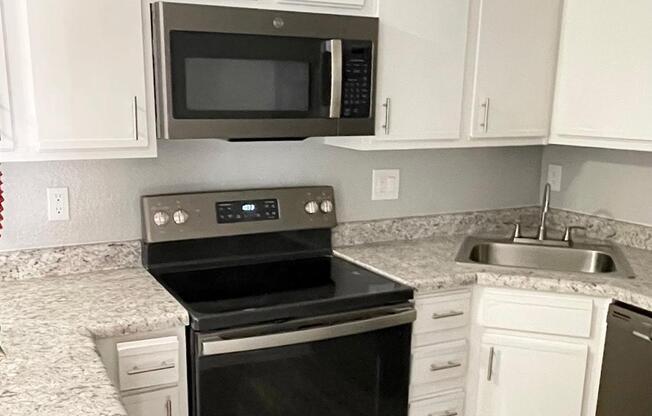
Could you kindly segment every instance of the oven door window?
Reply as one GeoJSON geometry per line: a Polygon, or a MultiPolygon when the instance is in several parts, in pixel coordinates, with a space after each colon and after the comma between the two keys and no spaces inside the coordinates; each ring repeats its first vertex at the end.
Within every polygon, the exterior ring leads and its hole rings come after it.
{"type": "Polygon", "coordinates": [[[324,41],[319,39],[195,32],[173,31],[170,33],[172,92],[174,117],[178,119],[240,119],[263,118],[327,118],[330,99],[330,58],[324,48],[324,41]]]}
{"type": "Polygon", "coordinates": [[[373,416],[407,416],[411,325],[402,325],[371,332],[309,343],[251,351],[201,357],[196,358],[192,381],[194,385],[193,412],[195,416],[373,416]]]}

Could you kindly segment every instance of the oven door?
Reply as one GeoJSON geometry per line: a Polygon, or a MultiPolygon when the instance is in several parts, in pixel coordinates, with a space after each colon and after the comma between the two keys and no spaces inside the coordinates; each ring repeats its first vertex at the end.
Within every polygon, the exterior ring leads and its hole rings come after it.
{"type": "Polygon", "coordinates": [[[342,115],[343,59],[350,49],[371,50],[372,41],[344,42],[347,49],[343,51],[343,41],[337,36],[342,23],[338,17],[274,11],[159,2],[152,5],[153,14],[158,137],[171,139],[194,138],[256,139],[267,138],[303,138],[311,136],[330,136],[338,134],[338,121],[342,115]]]}
{"type": "Polygon", "coordinates": [[[392,310],[376,310],[362,314],[358,313],[315,318],[281,324],[195,336],[193,360],[191,371],[192,414],[196,416],[396,416],[407,415],[408,401],[411,324],[415,317],[415,311],[409,307],[392,310]]]}

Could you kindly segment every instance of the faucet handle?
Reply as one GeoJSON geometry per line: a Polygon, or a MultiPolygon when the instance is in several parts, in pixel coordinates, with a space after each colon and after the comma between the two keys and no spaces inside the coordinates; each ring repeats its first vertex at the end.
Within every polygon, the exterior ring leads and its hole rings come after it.
{"type": "Polygon", "coordinates": [[[582,226],[566,226],[565,229],[562,240],[563,242],[567,242],[570,244],[574,243],[573,242],[572,235],[573,230],[582,230],[586,231],[587,229],[586,227],[582,226]]]}
{"type": "Polygon", "coordinates": [[[513,239],[521,238],[522,237],[521,232],[521,223],[517,221],[518,222],[510,222],[504,224],[506,225],[510,225],[514,227],[512,238],[513,239]]]}

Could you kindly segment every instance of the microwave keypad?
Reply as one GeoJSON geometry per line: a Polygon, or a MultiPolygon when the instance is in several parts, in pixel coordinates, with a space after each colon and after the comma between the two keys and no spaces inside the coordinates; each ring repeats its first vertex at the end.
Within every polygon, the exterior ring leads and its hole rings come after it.
{"type": "Polygon", "coordinates": [[[343,86],[342,97],[342,112],[341,116],[344,118],[366,118],[370,116],[371,96],[371,74],[372,70],[371,63],[371,45],[359,46],[351,45],[350,49],[345,46],[343,86]]]}

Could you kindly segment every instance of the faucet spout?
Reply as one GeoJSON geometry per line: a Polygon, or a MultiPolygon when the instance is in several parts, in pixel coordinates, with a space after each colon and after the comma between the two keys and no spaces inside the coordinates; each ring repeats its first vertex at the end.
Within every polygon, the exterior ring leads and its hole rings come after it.
{"type": "Polygon", "coordinates": [[[540,224],[537,235],[537,240],[542,241],[547,238],[547,228],[546,221],[550,203],[550,195],[551,187],[549,183],[546,183],[544,190],[544,192],[541,209],[540,224]]]}

